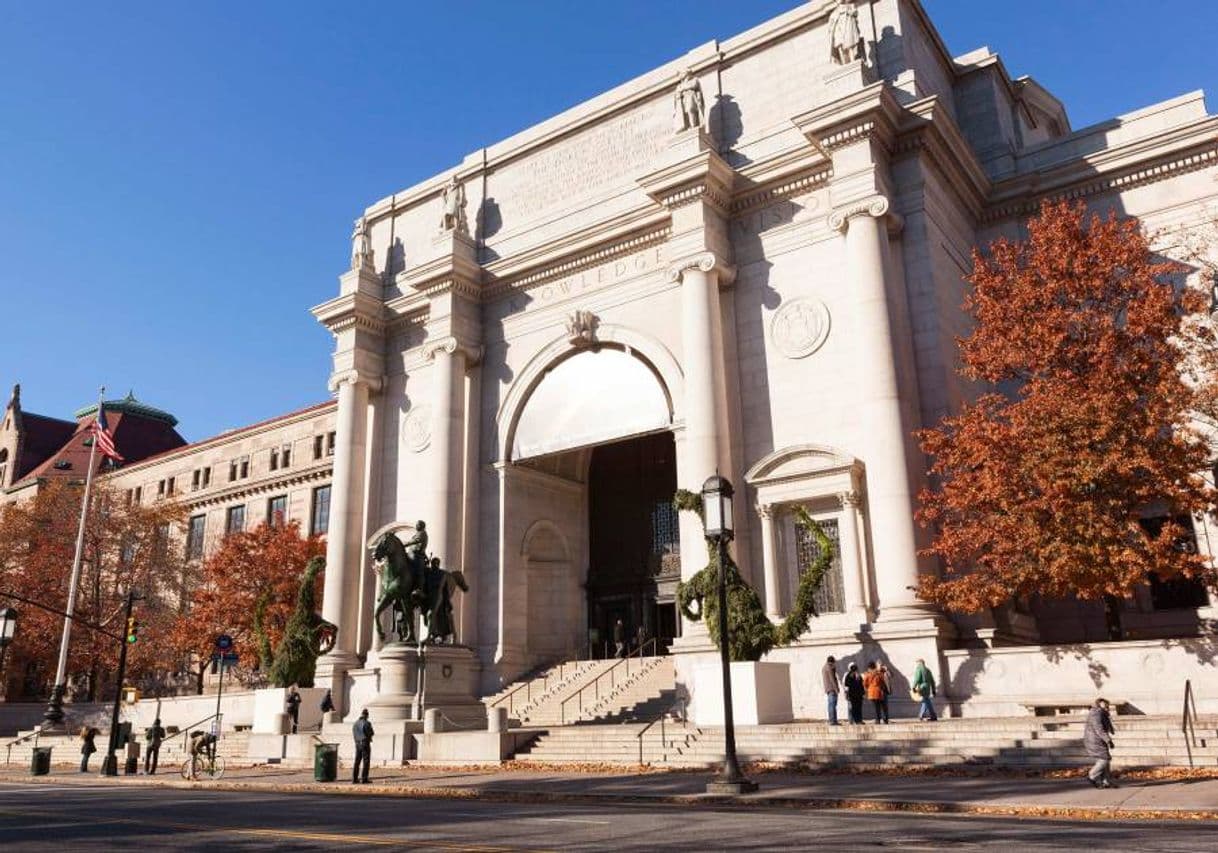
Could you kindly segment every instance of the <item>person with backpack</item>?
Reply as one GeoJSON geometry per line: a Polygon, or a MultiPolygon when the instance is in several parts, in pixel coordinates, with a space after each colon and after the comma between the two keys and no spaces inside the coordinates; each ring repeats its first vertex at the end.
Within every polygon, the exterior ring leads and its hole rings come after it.
{"type": "Polygon", "coordinates": [[[879,663],[873,660],[868,665],[867,671],[863,675],[864,688],[868,699],[872,702],[874,710],[876,723],[889,723],[888,712],[887,687],[885,674],[881,670],[879,663]]]}
{"type": "Polygon", "coordinates": [[[162,726],[159,716],[154,721],[152,726],[146,730],[147,750],[146,748],[144,771],[146,775],[155,775],[159,757],[159,750],[166,736],[166,731],[162,726]]]}
{"type": "Polygon", "coordinates": [[[80,730],[79,734],[82,744],[80,752],[82,756],[79,772],[84,773],[88,773],[88,765],[91,755],[97,751],[95,743],[95,739],[100,730],[93,727],[85,726],[80,730]]]}

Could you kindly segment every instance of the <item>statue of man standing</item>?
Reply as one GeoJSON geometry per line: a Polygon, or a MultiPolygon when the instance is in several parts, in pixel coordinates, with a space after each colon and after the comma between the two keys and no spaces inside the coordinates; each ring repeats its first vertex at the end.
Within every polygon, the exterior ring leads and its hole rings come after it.
{"type": "Polygon", "coordinates": [[[829,27],[831,38],[831,55],[834,62],[840,65],[845,65],[863,58],[862,37],[858,21],[858,11],[853,0],[839,0],[829,19],[829,27]]]}
{"type": "Polygon", "coordinates": [[[700,83],[693,73],[693,69],[686,69],[683,74],[674,93],[674,116],[676,131],[680,132],[689,129],[702,127],[705,119],[705,104],[700,83]]]}
{"type": "Polygon", "coordinates": [[[455,173],[449,183],[444,189],[442,197],[443,209],[441,227],[442,231],[454,230],[463,231],[463,217],[462,212],[465,202],[464,188],[459,181],[455,173]]]}

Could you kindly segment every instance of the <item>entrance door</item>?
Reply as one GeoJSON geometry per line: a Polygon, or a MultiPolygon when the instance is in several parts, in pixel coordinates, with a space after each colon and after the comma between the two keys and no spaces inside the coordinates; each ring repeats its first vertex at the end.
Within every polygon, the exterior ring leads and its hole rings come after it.
{"type": "Polygon", "coordinates": [[[589,568],[588,583],[589,625],[596,626],[601,640],[600,653],[613,652],[614,624],[621,618],[628,648],[635,648],[640,625],[648,638],[656,637],[663,643],[675,636],[675,611],[671,620],[664,622],[657,618],[657,599],[661,585],[666,590],[680,576],[678,527],[672,501],[676,488],[675,442],[671,433],[665,432],[600,446],[593,450],[589,470],[589,568]]]}

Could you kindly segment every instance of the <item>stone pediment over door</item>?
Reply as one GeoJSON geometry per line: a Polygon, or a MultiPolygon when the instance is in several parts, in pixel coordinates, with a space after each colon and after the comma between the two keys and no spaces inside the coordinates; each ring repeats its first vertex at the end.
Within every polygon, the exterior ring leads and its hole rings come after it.
{"type": "Polygon", "coordinates": [[[756,489],[759,503],[772,503],[813,498],[817,496],[831,496],[841,492],[856,492],[862,490],[864,470],[862,463],[854,457],[827,446],[811,444],[786,446],[767,455],[753,465],[745,475],[745,481],[756,489]]]}

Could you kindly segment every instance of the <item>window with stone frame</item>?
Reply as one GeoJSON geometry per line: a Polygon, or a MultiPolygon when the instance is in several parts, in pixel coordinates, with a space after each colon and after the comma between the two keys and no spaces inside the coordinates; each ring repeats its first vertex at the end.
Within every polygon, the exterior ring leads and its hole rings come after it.
{"type": "MultiPolygon", "coordinates": [[[[841,557],[838,518],[831,519],[817,519],[825,533],[834,545],[834,556],[822,584],[814,597],[817,613],[845,613],[844,581],[841,557]]],[[[793,524],[797,565],[797,581],[820,556],[820,547],[813,537],[801,525],[793,524]]]]}
{"type": "Polygon", "coordinates": [[[274,496],[268,500],[267,523],[272,526],[281,526],[285,524],[287,520],[287,495],[274,496]]]}
{"type": "Polygon", "coordinates": [[[324,441],[325,437],[321,434],[314,436],[313,443],[313,460],[319,460],[322,458],[323,454],[324,441]]]}
{"type": "MultiPolygon", "coordinates": [[[[1162,579],[1156,571],[1148,572],[1148,581],[1152,606],[1154,610],[1190,609],[1209,606],[1209,598],[1205,585],[1200,579],[1178,576],[1162,579]]],[[[1177,549],[1190,553],[1197,553],[1196,534],[1192,518],[1187,515],[1177,515],[1172,520],[1186,532],[1175,543],[1177,549]]],[[[1165,515],[1139,519],[1139,525],[1151,536],[1156,538],[1169,518],[1165,515]]]]}
{"type": "Polygon", "coordinates": [[[245,515],[246,509],[244,504],[229,507],[226,511],[225,528],[226,535],[243,531],[245,527],[245,515]]]}
{"type": "Polygon", "coordinates": [[[329,485],[314,488],[310,524],[310,534],[314,536],[326,535],[328,528],[330,509],[331,489],[329,485]]]}
{"type": "Polygon", "coordinates": [[[205,531],[206,516],[202,514],[189,518],[186,543],[186,559],[198,559],[202,557],[205,531]]]}

